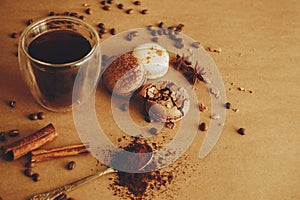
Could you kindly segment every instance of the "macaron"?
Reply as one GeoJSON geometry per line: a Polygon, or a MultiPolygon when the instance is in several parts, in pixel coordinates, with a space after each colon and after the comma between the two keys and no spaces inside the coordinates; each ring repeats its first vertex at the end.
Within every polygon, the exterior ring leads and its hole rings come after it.
{"type": "Polygon", "coordinates": [[[190,100],[187,92],[184,88],[177,85],[171,81],[159,81],[159,82],[148,84],[143,87],[140,92],[141,96],[145,99],[145,109],[148,113],[151,118],[155,121],[164,122],[175,122],[181,120],[185,116],[189,109],[190,105],[190,100]]]}
{"type": "Polygon", "coordinates": [[[169,66],[169,55],[167,51],[161,46],[157,44],[153,43],[146,43],[136,47],[133,51],[132,55],[139,59],[140,64],[145,68],[146,73],[146,77],[149,79],[155,79],[159,78],[163,76],[167,73],[169,66]]]}
{"type": "Polygon", "coordinates": [[[145,83],[146,79],[145,70],[140,64],[137,58],[130,53],[126,53],[115,59],[105,70],[103,74],[103,82],[106,87],[110,92],[119,96],[125,96],[129,95],[139,88],[145,83]]]}

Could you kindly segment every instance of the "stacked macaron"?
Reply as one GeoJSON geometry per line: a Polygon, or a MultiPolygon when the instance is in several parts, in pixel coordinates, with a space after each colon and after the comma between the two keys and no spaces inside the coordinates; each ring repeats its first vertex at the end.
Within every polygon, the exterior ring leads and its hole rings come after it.
{"type": "Polygon", "coordinates": [[[103,81],[107,89],[114,94],[121,96],[127,96],[131,94],[142,86],[143,86],[139,94],[145,99],[145,108],[151,118],[156,121],[165,122],[175,122],[181,119],[188,112],[190,101],[186,90],[182,87],[177,86],[176,84],[170,81],[160,81],[144,85],[147,79],[156,79],[164,76],[168,72],[169,64],[169,54],[164,48],[157,44],[147,43],[135,48],[132,53],[127,53],[122,55],[115,60],[108,66],[103,75],[103,81]]]}
{"type": "Polygon", "coordinates": [[[159,78],[163,76],[167,73],[169,66],[169,56],[168,52],[164,48],[157,44],[151,43],[147,43],[139,46],[134,49],[132,55],[136,57],[144,68],[146,72],[146,75],[148,79],[155,79],[159,78]]]}
{"type": "Polygon", "coordinates": [[[117,95],[122,96],[127,96],[140,87],[145,83],[146,79],[154,79],[159,78],[163,76],[167,73],[169,66],[169,55],[167,51],[162,47],[157,44],[147,43],[139,46],[134,49],[132,53],[128,53],[124,54],[115,60],[108,66],[103,75],[104,83],[109,91],[117,95]]]}

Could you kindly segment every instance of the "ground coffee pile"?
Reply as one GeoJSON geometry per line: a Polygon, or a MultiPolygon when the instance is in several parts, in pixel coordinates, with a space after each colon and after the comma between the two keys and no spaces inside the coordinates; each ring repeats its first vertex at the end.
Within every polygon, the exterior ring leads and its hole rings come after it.
{"type": "MultiPolygon", "coordinates": [[[[119,171],[114,179],[112,184],[110,184],[110,189],[114,190],[114,195],[124,198],[135,199],[145,199],[146,197],[150,197],[154,195],[154,190],[160,190],[164,187],[165,188],[172,182],[173,178],[173,173],[171,172],[152,171],[143,173],[130,173],[119,171]]],[[[142,142],[136,139],[123,149],[130,152],[139,153],[145,153],[152,152],[151,146],[145,142],[142,142]]],[[[129,167],[134,166],[143,167],[149,158],[147,158],[144,156],[140,156],[139,159],[132,160],[130,156],[126,158],[132,163],[129,167]]],[[[146,169],[155,169],[155,162],[151,162],[151,163],[139,172],[150,171],[146,169]]],[[[117,160],[112,159],[114,163],[117,160]]]]}

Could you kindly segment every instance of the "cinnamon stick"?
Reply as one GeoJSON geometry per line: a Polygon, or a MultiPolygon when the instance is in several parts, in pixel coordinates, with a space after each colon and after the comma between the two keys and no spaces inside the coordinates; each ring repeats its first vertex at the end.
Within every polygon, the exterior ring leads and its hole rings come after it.
{"type": "Polygon", "coordinates": [[[46,150],[42,149],[43,150],[35,150],[31,152],[31,155],[30,162],[40,162],[52,159],[70,156],[84,155],[89,153],[89,152],[84,145],[85,144],[75,144],[77,145],[73,145],[55,148],[50,149],[46,150]]]}
{"type": "Polygon", "coordinates": [[[20,140],[10,144],[2,147],[2,150],[7,160],[13,160],[17,159],[38,148],[45,144],[54,140],[58,135],[53,125],[53,124],[50,123],[45,127],[39,130],[33,134],[26,137],[20,140]]]}

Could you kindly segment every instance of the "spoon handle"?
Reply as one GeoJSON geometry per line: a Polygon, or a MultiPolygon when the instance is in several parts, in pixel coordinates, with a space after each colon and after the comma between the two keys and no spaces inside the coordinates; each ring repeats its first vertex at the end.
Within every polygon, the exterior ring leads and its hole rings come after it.
{"type": "Polygon", "coordinates": [[[60,187],[44,193],[38,194],[33,196],[28,200],[52,200],[58,196],[69,191],[74,188],[85,183],[103,175],[114,172],[117,172],[117,170],[111,168],[107,168],[106,170],[92,174],[93,175],[90,175],[78,180],[66,185],[60,187]]]}

